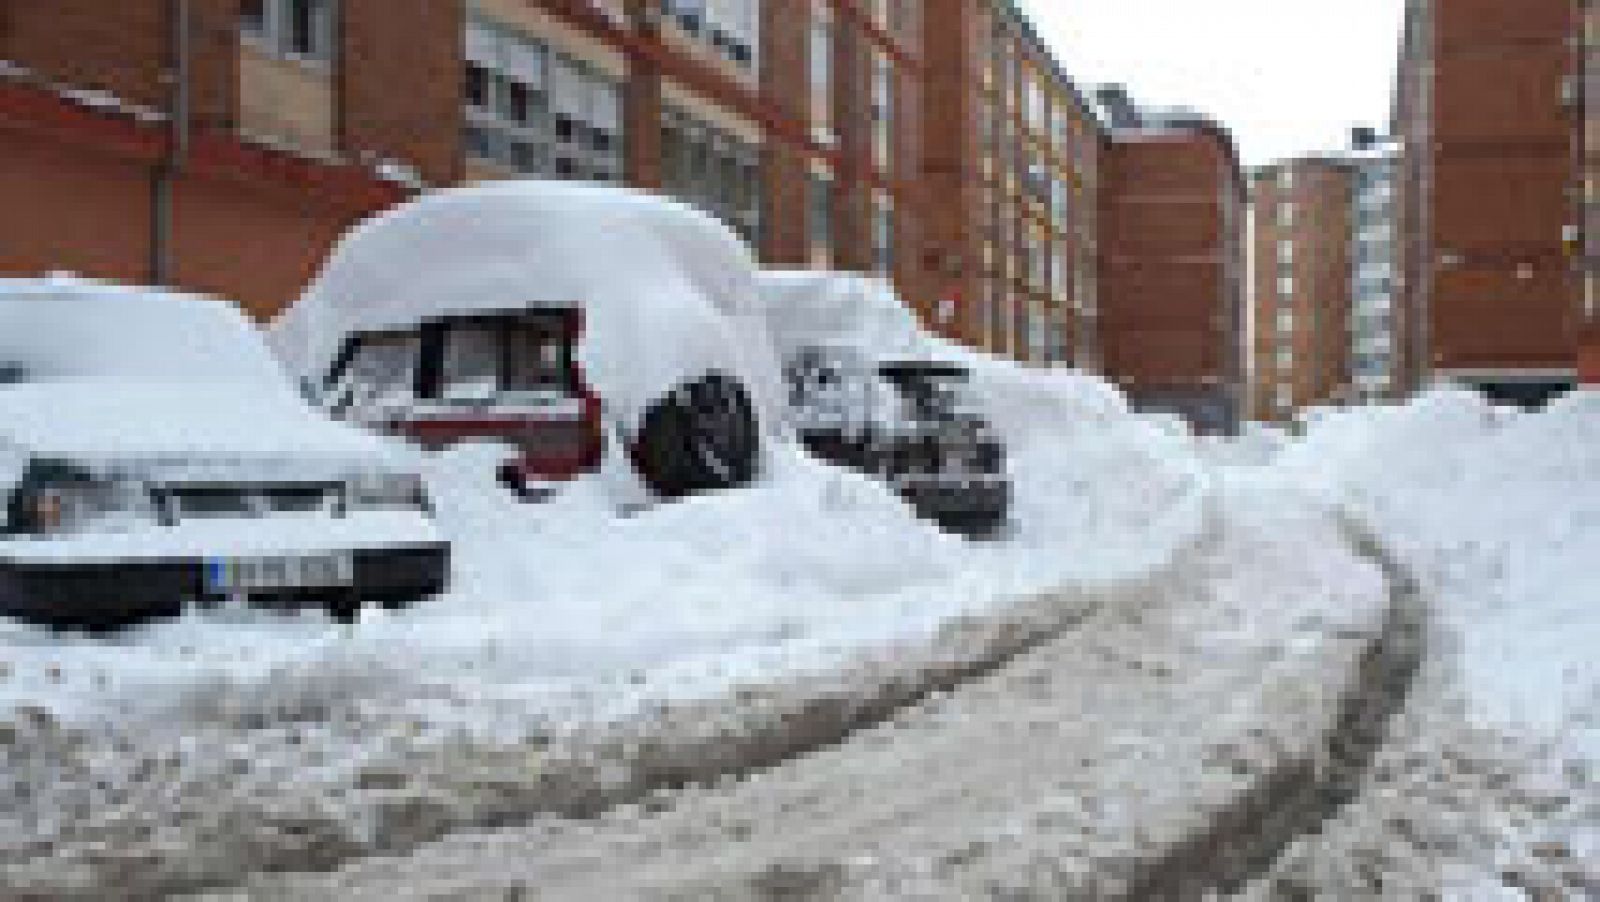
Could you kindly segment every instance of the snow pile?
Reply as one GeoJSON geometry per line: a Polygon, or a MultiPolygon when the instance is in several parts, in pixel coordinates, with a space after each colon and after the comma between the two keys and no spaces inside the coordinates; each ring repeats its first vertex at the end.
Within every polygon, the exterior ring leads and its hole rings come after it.
{"type": "Polygon", "coordinates": [[[1483,724],[1524,732],[1600,762],[1600,667],[1593,650],[1600,647],[1600,583],[1594,566],[1600,555],[1600,394],[1581,393],[1555,403],[1546,413],[1530,414],[1493,406],[1471,392],[1449,391],[1428,394],[1409,406],[1326,414],[1312,423],[1305,440],[1285,451],[1279,466],[1356,509],[1422,577],[1461,644],[1461,661],[1472,714],[1483,724]]]}
{"type": "MultiPolygon", "coordinates": [[[[827,686],[836,706],[889,685],[910,685],[942,665],[923,651],[953,623],[982,637],[1031,628],[1016,601],[1064,586],[1136,580],[1169,562],[1203,529],[1207,483],[1187,441],[1132,415],[1115,392],[1086,376],[1029,371],[974,357],[974,367],[1011,446],[1018,502],[1014,533],[1001,541],[973,544],[942,533],[868,477],[810,461],[792,443],[773,441],[764,479],[752,488],[619,513],[608,475],[586,477],[546,504],[518,504],[492,480],[502,449],[465,446],[427,463],[441,531],[454,542],[455,584],[448,596],[395,613],[373,612],[353,630],[330,625],[318,614],[289,617],[246,611],[201,612],[112,639],[60,636],[0,621],[0,872],[46,889],[99,886],[114,873],[176,886],[285,860],[301,866],[427,835],[544,790],[537,762],[548,737],[646,718],[662,704],[719,703],[718,720],[678,726],[739,734],[771,719],[766,708],[789,687],[827,686]],[[501,762],[492,781],[454,768],[455,783],[415,782],[407,762],[459,746],[501,762]]],[[[594,781],[635,779],[615,763],[594,781]]]]}

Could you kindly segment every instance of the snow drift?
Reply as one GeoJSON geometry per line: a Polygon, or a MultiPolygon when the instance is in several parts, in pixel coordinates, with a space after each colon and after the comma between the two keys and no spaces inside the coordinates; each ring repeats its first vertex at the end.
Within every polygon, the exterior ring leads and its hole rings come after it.
{"type": "Polygon", "coordinates": [[[1278,466],[1362,514],[1421,576],[1462,645],[1460,657],[1471,711],[1483,724],[1556,742],[1600,761],[1600,669],[1593,654],[1600,641],[1600,478],[1600,393],[1579,392],[1536,414],[1492,405],[1473,392],[1435,391],[1408,405],[1322,414],[1311,421],[1306,439],[1283,450],[1278,466]]]}

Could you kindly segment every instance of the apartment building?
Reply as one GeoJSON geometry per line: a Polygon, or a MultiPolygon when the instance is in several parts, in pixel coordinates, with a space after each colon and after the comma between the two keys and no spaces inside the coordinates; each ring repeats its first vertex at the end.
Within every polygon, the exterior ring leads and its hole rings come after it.
{"type": "Polygon", "coordinates": [[[1026,19],[1009,0],[925,0],[924,52],[927,64],[922,172],[929,205],[922,259],[928,296],[936,304],[929,321],[947,336],[1014,358],[1041,363],[1067,363],[1098,370],[1098,197],[1102,130],[1094,111],[1026,19]]]}
{"type": "Polygon", "coordinates": [[[0,1],[0,199],[0,274],[69,270],[117,280],[159,282],[235,297],[264,319],[298,296],[340,233],[355,221],[417,192],[470,180],[527,177],[616,181],[666,193],[705,208],[743,234],[773,265],[826,266],[881,273],[920,298],[921,5],[913,0],[129,0],[0,1]]]}
{"type": "Polygon", "coordinates": [[[1251,411],[1254,419],[1285,422],[1307,406],[1377,401],[1403,395],[1408,387],[1401,381],[1404,320],[1396,303],[1395,149],[1367,129],[1356,129],[1350,149],[1288,160],[1256,170],[1252,178],[1254,324],[1251,337],[1252,369],[1251,411]]]}
{"type": "Polygon", "coordinates": [[[1583,242],[1583,46],[1579,3],[1572,0],[1409,0],[1392,125],[1404,148],[1400,181],[1403,306],[1413,312],[1415,327],[1408,335],[1414,360],[1407,377],[1417,382],[1454,381],[1476,386],[1501,399],[1535,403],[1571,385],[1575,379],[1579,331],[1584,312],[1583,242]]]}
{"type": "Polygon", "coordinates": [[[1364,403],[1403,398],[1412,388],[1403,380],[1405,337],[1409,325],[1397,300],[1398,285],[1396,184],[1399,152],[1391,142],[1358,138],[1347,159],[1353,173],[1351,283],[1349,401],[1364,403]]]}
{"type": "Polygon", "coordinates": [[[1178,413],[1205,432],[1229,432],[1236,428],[1246,403],[1244,354],[1246,182],[1231,135],[1217,123],[1192,111],[1140,109],[1118,88],[1098,93],[1110,134],[1101,149],[1099,241],[1099,339],[1104,374],[1119,385],[1140,408],[1178,413]]]}

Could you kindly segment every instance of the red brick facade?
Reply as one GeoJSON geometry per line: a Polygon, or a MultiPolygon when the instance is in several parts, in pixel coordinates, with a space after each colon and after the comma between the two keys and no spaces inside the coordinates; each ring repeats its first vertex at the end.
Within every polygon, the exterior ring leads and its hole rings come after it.
{"type": "Polygon", "coordinates": [[[1243,316],[1243,177],[1230,140],[1215,126],[1194,125],[1174,128],[1114,130],[1103,157],[1100,227],[1100,336],[1105,372],[1138,402],[1184,412],[1205,428],[1230,429],[1237,420],[1243,392],[1240,339],[1243,316]]]}
{"type": "Polygon", "coordinates": [[[1251,411],[1257,419],[1284,421],[1304,407],[1342,402],[1353,396],[1351,340],[1354,170],[1338,161],[1311,158],[1281,164],[1258,172],[1254,189],[1255,328],[1252,350],[1254,358],[1251,411]]]}
{"type": "Polygon", "coordinates": [[[1482,383],[1570,378],[1575,366],[1581,306],[1581,279],[1570,252],[1573,234],[1581,221],[1581,181],[1576,165],[1581,147],[1581,63],[1577,3],[1572,0],[1428,0],[1411,8],[1397,98],[1396,129],[1406,139],[1403,228],[1407,302],[1416,326],[1411,339],[1420,356],[1413,379],[1456,378],[1482,383]]]}

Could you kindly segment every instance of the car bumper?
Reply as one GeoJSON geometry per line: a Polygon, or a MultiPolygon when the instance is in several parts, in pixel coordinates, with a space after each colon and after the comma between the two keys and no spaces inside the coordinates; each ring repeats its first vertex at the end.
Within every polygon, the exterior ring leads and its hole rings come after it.
{"type": "Polygon", "coordinates": [[[901,496],[921,515],[948,529],[965,534],[980,535],[992,533],[1005,522],[1011,504],[1011,485],[1004,480],[987,479],[969,482],[933,480],[903,482],[898,486],[901,496]]]}
{"type": "MultiPolygon", "coordinates": [[[[115,627],[180,614],[186,606],[227,600],[208,590],[207,558],[107,561],[21,561],[0,559],[0,614],[32,622],[64,626],[115,627]]],[[[351,582],[334,588],[314,587],[277,590],[247,595],[249,601],[271,607],[340,609],[366,602],[395,606],[422,600],[445,590],[449,579],[449,546],[445,542],[360,550],[351,551],[351,582]]]]}

